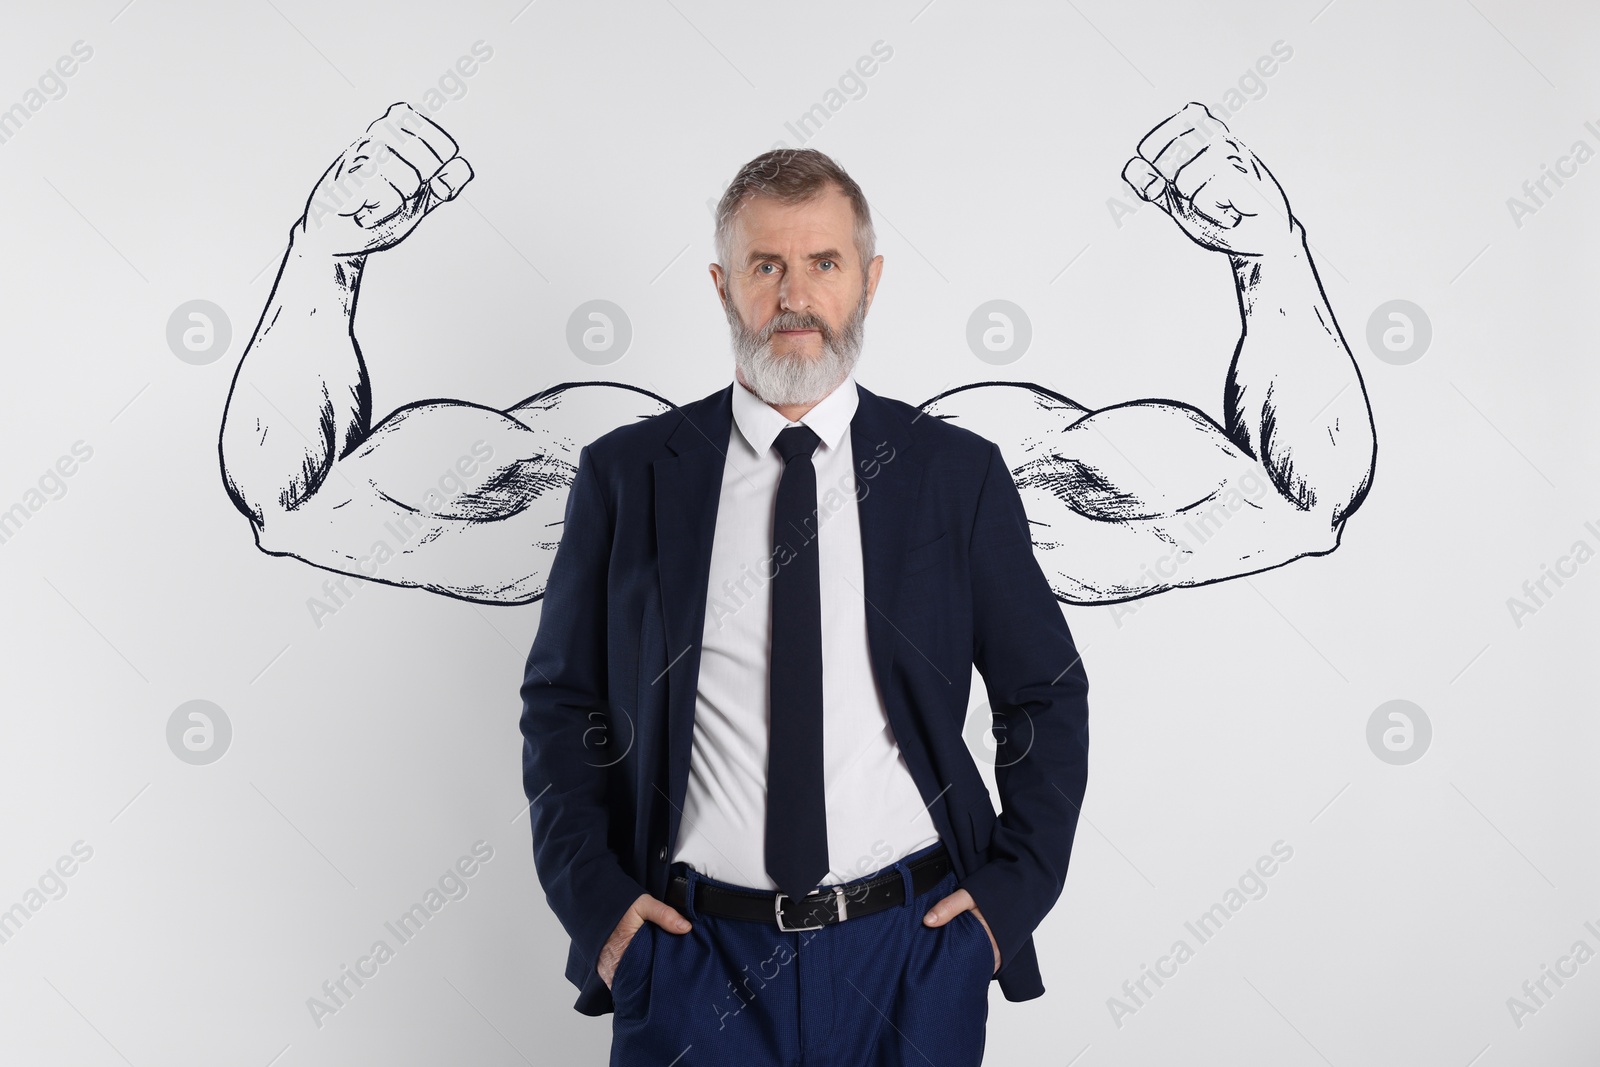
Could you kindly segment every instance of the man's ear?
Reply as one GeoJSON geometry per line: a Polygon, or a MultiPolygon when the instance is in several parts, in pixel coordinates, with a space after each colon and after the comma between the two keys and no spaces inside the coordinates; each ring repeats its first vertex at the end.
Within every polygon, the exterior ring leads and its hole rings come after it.
{"type": "Polygon", "coordinates": [[[725,278],[720,264],[713,262],[708,265],[709,272],[719,299],[725,311],[729,299],[726,289],[725,278]]]}
{"type": "Polygon", "coordinates": [[[881,276],[884,258],[880,253],[869,262],[867,273],[867,305],[869,309],[873,300],[876,289],[881,276]]]}

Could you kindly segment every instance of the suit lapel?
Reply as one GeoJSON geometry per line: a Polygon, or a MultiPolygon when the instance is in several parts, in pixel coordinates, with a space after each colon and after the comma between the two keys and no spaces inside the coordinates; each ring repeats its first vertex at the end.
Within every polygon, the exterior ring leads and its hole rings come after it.
{"type": "Polygon", "coordinates": [[[667,648],[668,724],[668,843],[675,842],[686,789],[692,745],[694,708],[714,531],[732,421],[732,383],[720,391],[679,409],[683,417],[665,443],[670,454],[653,461],[657,562],[667,648]]]}
{"type": "MultiPolygon", "coordinates": [[[[893,711],[894,701],[890,696],[890,671],[894,661],[897,632],[891,618],[899,587],[900,563],[907,545],[914,496],[920,481],[921,466],[911,453],[906,424],[884,399],[859,387],[859,404],[850,429],[854,459],[863,557],[864,599],[871,665],[881,693],[893,711]]],[[[905,724],[893,722],[897,732],[905,724]]]]}
{"type": "MultiPolygon", "coordinates": [[[[864,604],[871,666],[891,729],[915,784],[926,803],[943,840],[954,841],[943,806],[936,803],[945,788],[939,781],[923,738],[928,734],[927,725],[916,721],[916,711],[902,688],[890,684],[898,647],[904,639],[895,621],[901,585],[901,565],[911,537],[915,507],[924,469],[911,444],[910,422],[897,407],[863,388],[851,429],[863,554],[864,604]]],[[[925,653],[914,648],[907,655],[920,658],[925,653]]]]}

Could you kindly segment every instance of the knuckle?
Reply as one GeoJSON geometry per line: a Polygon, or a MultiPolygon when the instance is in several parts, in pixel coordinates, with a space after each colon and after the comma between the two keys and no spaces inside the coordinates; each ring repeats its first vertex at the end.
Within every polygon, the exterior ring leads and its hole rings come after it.
{"type": "Polygon", "coordinates": [[[383,115],[369,126],[369,130],[375,130],[380,129],[391,132],[398,127],[415,118],[415,113],[409,105],[403,102],[397,102],[389,107],[383,115]]]}

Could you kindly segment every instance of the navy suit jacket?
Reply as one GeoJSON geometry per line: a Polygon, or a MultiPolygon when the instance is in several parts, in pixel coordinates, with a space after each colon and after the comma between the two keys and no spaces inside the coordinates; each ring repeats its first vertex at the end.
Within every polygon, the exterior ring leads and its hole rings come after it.
{"type": "MultiPolygon", "coordinates": [[[[1007,1000],[1027,1000],[1044,992],[1031,934],[1061,894],[1087,778],[1087,678],[1063,614],[1034,555],[1027,516],[999,447],[972,432],[862,388],[850,431],[856,468],[870,662],[899,747],[965,888],[983,912],[1003,956],[997,979],[1007,1000]],[[964,736],[973,664],[983,679],[994,718],[999,816],[964,736]]],[[[574,1009],[592,1016],[613,1011],[612,998],[595,967],[599,952],[631,904],[644,892],[663,898],[689,774],[699,660],[714,529],[732,421],[732,383],[708,397],[607,433],[582,449],[521,690],[524,767],[536,870],[551,908],[572,939],[565,974],[580,990],[574,1009]]]]}

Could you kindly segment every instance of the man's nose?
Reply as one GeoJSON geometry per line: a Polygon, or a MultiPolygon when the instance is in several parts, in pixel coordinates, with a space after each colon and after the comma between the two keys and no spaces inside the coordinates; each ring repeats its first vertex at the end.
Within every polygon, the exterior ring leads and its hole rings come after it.
{"type": "Polygon", "coordinates": [[[806,313],[812,309],[812,296],[809,279],[796,278],[791,275],[784,278],[780,283],[778,295],[780,309],[797,313],[806,313]]]}

